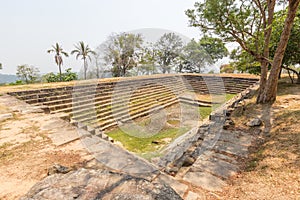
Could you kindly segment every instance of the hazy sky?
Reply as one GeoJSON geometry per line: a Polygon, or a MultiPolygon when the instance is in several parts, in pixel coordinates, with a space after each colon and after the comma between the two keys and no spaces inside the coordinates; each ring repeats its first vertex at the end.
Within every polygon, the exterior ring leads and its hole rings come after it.
{"type": "MultiPolygon", "coordinates": [[[[103,42],[109,34],[130,31],[137,29],[150,28],[160,28],[175,31],[184,35],[190,38],[199,38],[200,32],[195,28],[188,27],[188,19],[184,12],[187,9],[193,7],[195,0],[90,0],[0,0],[0,23],[1,27],[0,36],[0,62],[4,65],[0,73],[15,74],[16,67],[21,64],[29,64],[38,67],[42,73],[53,71],[58,71],[54,61],[54,55],[46,53],[53,43],[59,42],[65,51],[70,52],[74,47],[73,45],[79,41],[84,41],[94,48],[103,42]]],[[[64,59],[64,69],[71,67],[77,72],[82,66],[81,60],[76,61],[74,56],[64,59]]]]}

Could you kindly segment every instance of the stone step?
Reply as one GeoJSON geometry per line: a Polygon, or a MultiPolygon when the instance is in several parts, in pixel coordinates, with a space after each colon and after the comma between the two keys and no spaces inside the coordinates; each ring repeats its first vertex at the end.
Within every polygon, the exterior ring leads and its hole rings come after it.
{"type": "MultiPolygon", "coordinates": [[[[136,106],[141,104],[146,103],[149,101],[153,101],[155,99],[153,98],[158,98],[165,95],[172,95],[172,93],[167,91],[166,90],[163,94],[161,90],[154,93],[151,93],[147,95],[137,97],[131,101],[132,104],[136,106]],[[137,103],[142,100],[140,99],[143,99],[143,102],[137,103]]],[[[111,101],[109,104],[103,105],[101,104],[101,108],[100,106],[99,108],[97,104],[93,104],[91,108],[95,108],[95,110],[97,110],[99,109],[104,107],[104,109],[101,109],[101,114],[103,114],[109,112],[110,114],[111,110],[111,101]],[[108,106],[110,107],[107,107],[108,106]]],[[[74,113],[74,110],[72,113],[73,116],[72,119],[79,120],[77,119],[83,118],[90,113],[80,114],[80,112],[84,112],[84,110],[78,110],[80,111],[74,113]]],[[[124,102],[126,103],[126,98],[125,100],[116,102],[114,102],[114,108],[113,106],[114,111],[117,111],[118,107],[121,107],[124,102]]],[[[101,103],[103,102],[99,102],[101,103]]]]}

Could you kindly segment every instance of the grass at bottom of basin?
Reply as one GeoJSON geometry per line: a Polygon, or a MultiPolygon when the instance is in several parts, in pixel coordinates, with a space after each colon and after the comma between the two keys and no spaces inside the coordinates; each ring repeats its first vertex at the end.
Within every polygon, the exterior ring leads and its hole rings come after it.
{"type": "MultiPolygon", "coordinates": [[[[202,120],[203,119],[204,119],[209,116],[212,111],[212,107],[202,107],[200,106],[199,108],[199,112],[202,120]]],[[[237,95],[235,94],[226,94],[225,99],[226,97],[226,102],[233,98],[233,97],[237,95]]],[[[215,107],[216,108],[222,105],[220,104],[216,104],[215,107]]]]}
{"type": "Polygon", "coordinates": [[[163,129],[158,133],[150,137],[146,138],[139,138],[128,134],[124,132],[119,128],[118,128],[107,133],[105,133],[116,141],[122,143],[123,147],[129,151],[140,154],[147,153],[151,153],[156,152],[160,150],[166,145],[172,141],[176,138],[185,133],[190,129],[186,127],[181,127],[183,128],[165,128],[163,129]]]}

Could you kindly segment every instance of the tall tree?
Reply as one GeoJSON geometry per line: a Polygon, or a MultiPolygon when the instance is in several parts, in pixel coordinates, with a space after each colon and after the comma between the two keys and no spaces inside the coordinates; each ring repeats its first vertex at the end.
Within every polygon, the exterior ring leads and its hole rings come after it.
{"type": "MultiPolygon", "coordinates": [[[[300,84],[300,72],[295,66],[295,65],[300,64],[300,10],[299,8],[294,21],[294,25],[292,28],[290,37],[287,46],[282,62],[282,68],[287,69],[285,70],[291,71],[297,75],[297,83],[300,84]]],[[[280,38],[280,36],[286,15],[287,12],[284,10],[276,13],[275,12],[275,17],[273,25],[273,32],[271,40],[270,53],[271,56],[274,56],[276,49],[277,49],[280,38]]]]}
{"type": "Polygon", "coordinates": [[[143,47],[143,52],[141,58],[141,59],[138,66],[139,70],[143,75],[145,74],[149,75],[150,74],[155,74],[157,71],[156,54],[156,52],[152,43],[149,43],[144,49],[143,47]]]}
{"type": "MultiPolygon", "coordinates": [[[[282,68],[292,71],[297,74],[298,77],[300,77],[300,74],[294,66],[300,63],[300,11],[299,8],[294,21],[294,25],[291,31],[291,34],[287,46],[282,62],[282,68]]],[[[247,72],[256,74],[260,74],[260,63],[253,57],[241,48],[236,48],[238,49],[233,50],[231,54],[231,59],[233,59],[233,66],[238,70],[243,72],[247,71],[247,72]]],[[[287,14],[286,10],[275,12],[274,16],[272,35],[270,43],[270,57],[274,57],[280,38],[282,30],[285,20],[287,14]]],[[[298,82],[300,83],[300,78],[298,78],[298,82]]]]}
{"type": "Polygon", "coordinates": [[[129,70],[136,66],[140,58],[139,54],[141,53],[142,49],[143,40],[141,34],[123,33],[113,34],[109,36],[105,43],[101,45],[102,52],[104,56],[103,57],[106,63],[112,66],[112,70],[113,76],[119,77],[126,76],[128,71],[129,70]]]}
{"type": "Polygon", "coordinates": [[[61,66],[63,65],[63,61],[62,56],[63,55],[67,57],[68,57],[68,52],[67,54],[64,50],[63,52],[62,46],[61,46],[57,43],[54,45],[52,45],[52,49],[47,50],[48,53],[50,53],[54,52],[55,54],[55,61],[59,68],[59,73],[60,81],[62,81],[62,75],[61,66]]]}
{"type": "Polygon", "coordinates": [[[211,37],[207,36],[203,36],[197,43],[193,38],[184,48],[183,50],[182,61],[183,59],[182,66],[183,70],[188,72],[197,73],[202,73],[207,64],[212,64],[214,63],[228,54],[228,51],[221,39],[211,37]]]}
{"type": "Polygon", "coordinates": [[[91,57],[92,53],[94,55],[96,54],[93,50],[92,51],[88,45],[85,45],[83,41],[80,41],[77,45],[73,45],[75,46],[75,50],[72,51],[71,54],[76,54],[76,58],[77,60],[80,56],[83,61],[84,67],[84,79],[86,80],[87,71],[88,67],[87,59],[89,59],[91,62],[91,57]]]}
{"type": "MultiPolygon", "coordinates": [[[[295,16],[300,0],[288,0],[288,11],[277,48],[273,58],[270,58],[270,44],[272,33],[272,25],[274,18],[274,13],[276,2],[275,0],[244,0],[240,1],[234,0],[206,0],[203,2],[199,2],[195,3],[195,9],[190,9],[185,12],[190,19],[190,25],[198,27],[205,32],[210,32],[220,36],[225,42],[237,42],[245,52],[249,53],[252,56],[261,64],[261,68],[260,91],[257,99],[257,103],[264,103],[273,102],[276,98],[278,78],[283,57],[290,34],[295,16]],[[268,65],[272,65],[271,71],[267,80],[268,65]]],[[[282,1],[277,2],[281,3],[282,1]]]]}
{"type": "Polygon", "coordinates": [[[17,71],[16,75],[22,80],[25,81],[26,84],[33,83],[37,81],[39,74],[38,75],[39,71],[38,68],[31,66],[25,65],[21,65],[17,67],[17,71]]]}
{"type": "Polygon", "coordinates": [[[178,61],[183,48],[183,42],[181,38],[177,35],[174,33],[166,33],[155,43],[156,59],[157,63],[158,63],[162,70],[162,73],[170,73],[172,65],[176,65],[176,61],[178,61]]]}

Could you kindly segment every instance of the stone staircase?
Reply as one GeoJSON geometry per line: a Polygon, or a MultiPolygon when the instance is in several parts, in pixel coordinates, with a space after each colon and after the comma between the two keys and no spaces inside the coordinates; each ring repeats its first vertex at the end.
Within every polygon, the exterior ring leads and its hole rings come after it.
{"type": "Polygon", "coordinates": [[[228,77],[184,75],[161,75],[157,76],[151,76],[140,78],[136,78],[110,79],[110,81],[101,80],[90,83],[83,83],[75,86],[71,86],[14,92],[8,93],[28,103],[40,107],[50,113],[61,113],[63,118],[67,119],[73,124],[85,129],[106,139],[112,140],[103,133],[107,130],[116,127],[118,124],[141,117],[146,116],[155,111],[174,104],[181,102],[188,104],[196,104],[199,106],[212,106],[211,102],[203,101],[199,100],[195,101],[184,97],[185,92],[191,91],[202,94],[219,93],[238,93],[257,82],[257,79],[228,77]]]}

